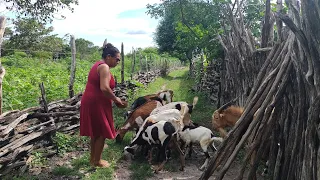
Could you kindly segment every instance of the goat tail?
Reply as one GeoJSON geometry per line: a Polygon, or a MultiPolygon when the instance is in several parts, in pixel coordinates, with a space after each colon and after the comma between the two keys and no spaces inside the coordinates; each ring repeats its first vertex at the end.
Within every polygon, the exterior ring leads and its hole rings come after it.
{"type": "Polygon", "coordinates": [[[212,145],[215,150],[217,150],[216,145],[215,147],[215,142],[217,142],[221,143],[223,140],[223,138],[219,137],[212,137],[211,139],[211,143],[209,144],[213,144],[212,145]]]}
{"type": "Polygon", "coordinates": [[[198,96],[195,96],[193,100],[193,106],[195,106],[197,104],[198,100],[198,96]]]}

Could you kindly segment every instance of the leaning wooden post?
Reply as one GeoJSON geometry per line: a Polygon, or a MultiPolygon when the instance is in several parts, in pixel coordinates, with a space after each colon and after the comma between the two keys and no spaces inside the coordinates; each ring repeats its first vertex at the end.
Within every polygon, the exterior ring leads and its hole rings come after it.
{"type": "Polygon", "coordinates": [[[124,84],[124,59],[125,61],[124,52],[124,46],[122,42],[121,47],[121,84],[124,84]]]}
{"type": "Polygon", "coordinates": [[[74,95],[74,92],[73,87],[75,78],[76,64],[76,52],[75,39],[73,35],[71,35],[70,44],[72,53],[71,66],[70,75],[69,92],[69,96],[71,99],[74,95]]]}
{"type": "MultiPolygon", "coordinates": [[[[2,65],[1,62],[1,58],[0,60],[0,114],[2,114],[2,106],[3,102],[2,91],[2,83],[5,73],[5,69],[2,65]]],[[[1,47],[3,39],[3,35],[5,31],[6,18],[4,16],[0,16],[0,59],[1,57],[1,47]]]]}
{"type": "Polygon", "coordinates": [[[42,81],[39,85],[41,92],[40,105],[44,107],[44,111],[47,113],[49,112],[48,107],[48,103],[47,103],[45,90],[43,82],[42,81]]]}

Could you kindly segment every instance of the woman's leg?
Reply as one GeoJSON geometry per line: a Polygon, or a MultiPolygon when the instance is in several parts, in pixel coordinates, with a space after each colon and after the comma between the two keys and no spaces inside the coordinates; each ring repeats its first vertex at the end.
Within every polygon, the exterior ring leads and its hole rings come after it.
{"type": "Polygon", "coordinates": [[[99,138],[96,138],[94,144],[95,142],[94,152],[95,150],[94,157],[94,164],[95,166],[104,167],[108,167],[111,165],[106,161],[101,159],[104,145],[105,141],[105,138],[101,137],[97,137],[99,138]]]}
{"type": "Polygon", "coordinates": [[[94,166],[95,158],[94,159],[95,151],[95,142],[96,138],[92,137],[91,136],[90,145],[90,164],[94,166]]]}

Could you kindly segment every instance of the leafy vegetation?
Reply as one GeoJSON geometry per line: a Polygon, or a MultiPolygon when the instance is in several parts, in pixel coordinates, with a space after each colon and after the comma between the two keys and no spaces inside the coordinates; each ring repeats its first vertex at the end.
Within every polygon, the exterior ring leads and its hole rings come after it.
{"type": "MultiPolygon", "coordinates": [[[[223,34],[230,29],[230,25],[226,23],[226,19],[230,18],[227,14],[237,13],[239,12],[224,12],[222,7],[227,6],[234,6],[231,1],[223,0],[211,0],[207,1],[201,0],[167,0],[160,3],[151,4],[147,4],[148,14],[155,18],[160,19],[154,38],[158,46],[161,53],[165,52],[182,60],[191,62],[191,59],[195,56],[203,53],[207,60],[221,58],[224,56],[222,47],[217,36],[223,34]]],[[[260,34],[260,26],[264,13],[264,2],[255,0],[242,1],[244,9],[245,22],[253,33],[254,37],[258,38],[260,34]]]]}
{"type": "MultiPolygon", "coordinates": [[[[29,57],[23,52],[19,52],[13,55],[2,57],[2,64],[6,70],[6,74],[3,81],[3,110],[6,111],[16,109],[21,109],[38,105],[38,97],[42,96],[40,95],[39,85],[42,81],[45,87],[47,100],[50,102],[55,100],[68,98],[68,87],[70,76],[70,70],[71,58],[60,59],[53,61],[52,59],[44,58],[35,58],[29,57]]],[[[83,92],[87,79],[87,75],[93,63],[101,58],[101,54],[98,51],[85,59],[76,61],[76,72],[74,86],[74,92],[78,93],[83,92]]],[[[152,54],[154,60],[149,60],[150,65],[152,63],[156,64],[160,62],[160,60],[166,58],[171,66],[176,63],[180,62],[176,59],[171,57],[163,56],[156,54],[152,54]]],[[[124,73],[125,81],[130,80],[132,56],[130,54],[125,57],[125,66],[124,73]]],[[[121,66],[119,65],[115,68],[111,69],[112,73],[119,81],[121,76],[121,66]]],[[[138,62],[134,72],[138,72],[141,68],[138,62]]],[[[140,49],[141,54],[148,55],[143,49],[140,49]]]]}
{"type": "Polygon", "coordinates": [[[25,16],[37,18],[40,21],[50,21],[54,16],[54,14],[63,9],[68,9],[72,11],[73,11],[72,5],[76,5],[78,4],[78,0],[39,0],[35,1],[15,0],[6,0],[4,5],[12,12],[16,13],[19,17],[23,17],[25,16]]]}

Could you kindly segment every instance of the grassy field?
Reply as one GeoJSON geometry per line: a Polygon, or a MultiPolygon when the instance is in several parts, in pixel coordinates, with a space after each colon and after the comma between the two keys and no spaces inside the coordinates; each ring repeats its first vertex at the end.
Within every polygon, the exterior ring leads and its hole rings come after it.
{"type": "MultiPolygon", "coordinates": [[[[173,101],[185,101],[189,103],[192,103],[194,97],[198,95],[199,100],[193,112],[192,117],[193,121],[205,126],[209,126],[211,122],[211,118],[212,114],[215,109],[209,102],[204,94],[190,91],[194,83],[194,79],[188,79],[188,69],[181,69],[170,73],[167,77],[159,78],[150,84],[147,88],[143,89],[143,88],[131,95],[129,102],[131,104],[135,98],[144,95],[154,93],[160,90],[163,85],[166,85],[166,89],[172,89],[174,93],[173,101]]],[[[113,179],[113,174],[117,168],[117,164],[122,156],[123,149],[125,145],[129,144],[132,137],[132,133],[127,133],[124,140],[120,145],[113,140],[106,140],[107,147],[103,153],[103,158],[107,160],[111,163],[111,167],[105,169],[99,168],[92,172],[89,162],[89,154],[88,150],[84,151],[79,158],[77,158],[71,161],[71,166],[54,166],[52,172],[54,176],[79,176],[83,179],[101,180],[104,179],[113,179]]],[[[134,172],[130,178],[131,179],[137,179],[142,180],[147,178],[153,176],[150,166],[145,160],[137,160],[132,163],[129,168],[134,172]]],[[[60,144],[61,148],[65,147],[66,144],[74,143],[74,145],[66,148],[65,151],[76,151],[75,147],[79,146],[80,143],[82,146],[86,146],[90,143],[88,138],[79,138],[77,135],[72,137],[64,137],[57,140],[60,144]]],[[[114,108],[115,125],[119,127],[122,125],[124,121],[123,114],[125,110],[114,108]]],[[[38,179],[30,176],[24,176],[22,177],[16,177],[16,179],[38,179]]],[[[173,169],[173,171],[177,171],[177,167],[164,167],[167,169],[173,169]]],[[[42,179],[41,176],[38,178],[42,179]]]]}

